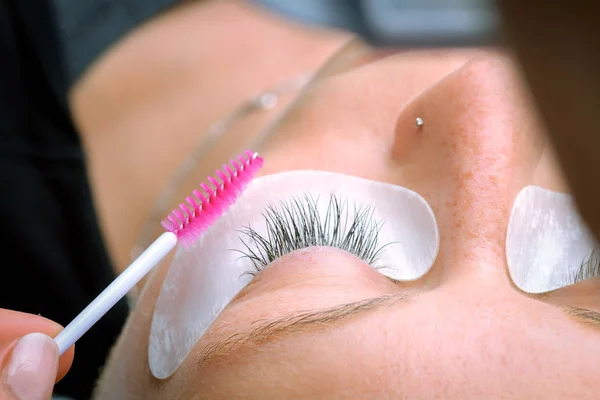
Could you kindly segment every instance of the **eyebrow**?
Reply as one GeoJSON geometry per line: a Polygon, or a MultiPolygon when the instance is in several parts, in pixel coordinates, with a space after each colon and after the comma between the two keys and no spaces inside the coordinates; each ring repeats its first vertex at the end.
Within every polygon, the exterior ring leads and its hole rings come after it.
{"type": "Polygon", "coordinates": [[[591,325],[596,328],[600,328],[600,313],[595,311],[583,308],[576,307],[570,306],[561,306],[560,308],[566,313],[571,316],[576,318],[581,322],[591,325]]]}
{"type": "Polygon", "coordinates": [[[226,339],[214,344],[205,346],[197,357],[197,363],[199,367],[217,357],[226,355],[241,346],[248,345],[260,345],[286,334],[329,328],[334,324],[369,313],[382,308],[392,306],[398,302],[407,300],[413,297],[403,293],[398,294],[387,294],[377,297],[340,305],[320,310],[312,310],[289,314],[274,320],[257,320],[250,329],[243,332],[235,333],[226,339]]]}
{"type": "Polygon", "coordinates": [[[522,292],[528,297],[552,306],[556,307],[569,316],[581,323],[583,323],[598,329],[600,329],[600,312],[599,312],[584,308],[567,305],[559,305],[550,303],[548,300],[549,293],[533,294],[522,292]]]}

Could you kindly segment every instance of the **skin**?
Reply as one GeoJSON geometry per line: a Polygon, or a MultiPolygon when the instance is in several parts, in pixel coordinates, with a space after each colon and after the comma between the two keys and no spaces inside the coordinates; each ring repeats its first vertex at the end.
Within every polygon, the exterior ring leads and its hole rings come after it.
{"type": "MultiPolygon", "coordinates": [[[[495,55],[464,55],[456,63],[442,57],[422,64],[413,58],[404,69],[396,63],[405,78],[395,94],[385,97],[386,85],[372,86],[377,107],[391,101],[396,109],[390,115],[398,128],[390,136],[388,115],[368,104],[348,104],[352,84],[345,83],[346,94],[313,91],[304,106],[293,112],[268,145],[269,172],[305,167],[339,171],[414,187],[434,205],[442,229],[442,249],[434,269],[423,279],[413,284],[391,284],[356,259],[331,249],[310,249],[281,258],[256,279],[231,305],[197,347],[220,340],[250,324],[258,309],[275,318],[274,296],[287,312],[299,305],[321,307],[387,293],[419,296],[318,332],[300,332],[255,346],[236,349],[199,369],[189,360],[169,382],[155,382],[146,369],[146,340],[153,303],[169,263],[164,263],[156,272],[128,324],[98,391],[101,398],[128,389],[128,398],[291,398],[295,397],[330,398],[594,398],[597,391],[592,374],[597,328],[573,320],[549,305],[574,305],[597,309],[597,283],[589,280],[536,299],[518,292],[510,283],[501,253],[505,214],[523,182],[567,191],[549,144],[539,139],[540,125],[530,107],[514,110],[527,95],[520,93],[524,86],[511,72],[502,79],[499,71],[513,69],[495,55]],[[314,106],[326,100],[328,113],[340,104],[339,119],[323,116],[314,106]],[[406,129],[416,114],[426,119],[426,127],[416,133],[406,129]],[[366,147],[349,146],[340,134],[341,127],[366,147]],[[450,71],[468,71],[443,90],[438,83],[450,81],[450,71]],[[362,140],[355,127],[363,124],[373,136],[362,140]],[[435,129],[438,141],[419,136],[435,129]],[[285,135],[300,130],[299,140],[285,135]],[[353,154],[354,164],[347,163],[346,155],[353,154]],[[364,118],[355,121],[357,109],[364,118]]],[[[126,267],[130,250],[154,199],[178,163],[210,123],[253,94],[321,64],[348,36],[337,32],[310,30],[284,23],[233,0],[184,2],[137,30],[101,57],[73,89],[71,104],[88,153],[91,176],[102,225],[117,272],[126,267]],[[179,40],[197,35],[213,40],[179,40]],[[157,153],[162,154],[159,168],[154,168],[157,153]],[[254,34],[239,36],[240,29],[254,34]],[[245,74],[235,73],[242,64],[245,74]]],[[[504,18],[504,32],[515,52],[539,111],[587,223],[597,236],[600,231],[595,161],[598,144],[598,55],[596,51],[598,3],[536,5],[515,1],[497,1],[504,18]]],[[[33,330],[53,335],[60,327],[40,317],[1,310],[3,324],[0,336],[0,357],[4,366],[18,337],[33,330]]],[[[174,197],[181,197],[218,162],[230,156],[231,140],[224,140],[174,197]]],[[[270,119],[261,115],[238,128],[238,134],[252,133],[270,119]]],[[[60,361],[58,379],[68,370],[73,356],[72,349],[60,361]]],[[[352,101],[371,96],[362,90],[352,101]]]]}
{"type": "Polygon", "coordinates": [[[524,186],[533,184],[554,190],[568,191],[550,145],[509,55],[479,50],[405,52],[326,78],[313,87],[273,129],[261,153],[267,162],[262,174],[306,168],[345,173],[408,187],[422,195],[434,209],[440,232],[440,252],[430,272],[415,282],[392,282],[355,257],[333,248],[309,248],[286,255],[269,266],[229,304],[175,374],[165,381],[154,380],[148,369],[147,349],[152,310],[169,264],[160,265],[145,288],[110,359],[97,392],[97,398],[268,399],[290,398],[341,399],[401,398],[406,399],[556,398],[594,399],[600,390],[595,371],[600,350],[599,328],[567,314],[560,306],[586,307],[600,311],[597,282],[593,280],[538,297],[518,291],[509,278],[504,251],[507,224],[514,199],[524,186]],[[204,350],[250,330],[257,320],[269,320],[308,310],[326,309],[387,294],[399,300],[343,320],[283,333],[229,347],[200,365],[204,350]],[[426,121],[422,129],[415,126],[416,116],[426,121]]]}
{"type": "MultiPolygon", "coordinates": [[[[64,328],[58,324],[43,317],[11,310],[0,309],[0,319],[2,322],[2,328],[0,331],[0,370],[4,370],[9,360],[10,355],[19,338],[31,332],[38,332],[43,333],[53,338],[64,328]]],[[[74,345],[71,349],[67,350],[60,359],[57,371],[56,383],[61,380],[70,368],[74,357],[74,345]]]]}

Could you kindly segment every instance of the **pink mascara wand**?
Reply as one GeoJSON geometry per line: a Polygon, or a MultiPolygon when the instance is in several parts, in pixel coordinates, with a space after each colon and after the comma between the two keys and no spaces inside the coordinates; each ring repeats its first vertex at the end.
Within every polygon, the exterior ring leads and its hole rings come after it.
{"type": "Polygon", "coordinates": [[[212,187],[203,182],[200,186],[204,193],[198,190],[193,190],[193,196],[186,197],[186,203],[181,203],[161,224],[167,231],[160,236],[125,270],[74,319],[54,339],[58,346],[61,355],[79,339],[123,297],[160,261],[175,247],[178,242],[186,246],[195,242],[238,198],[263,164],[263,159],[256,153],[247,151],[236,160],[229,161],[231,165],[225,164],[222,170],[216,170],[217,179],[209,176],[208,180],[212,187]]]}

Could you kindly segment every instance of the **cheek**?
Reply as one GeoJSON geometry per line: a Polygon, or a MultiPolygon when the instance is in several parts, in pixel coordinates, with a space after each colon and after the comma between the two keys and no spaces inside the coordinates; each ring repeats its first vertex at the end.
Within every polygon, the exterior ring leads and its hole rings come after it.
{"type": "Polygon", "coordinates": [[[337,398],[342,399],[397,398],[398,388],[397,377],[402,376],[399,368],[397,355],[385,345],[390,343],[382,333],[362,324],[351,323],[347,326],[334,327],[321,333],[306,331],[293,334],[256,348],[239,349],[207,367],[201,372],[200,379],[209,383],[202,392],[202,398],[234,399],[251,398],[270,399],[291,398],[337,398]],[[396,394],[390,397],[390,393],[396,394]]]}
{"type": "Polygon", "coordinates": [[[594,362],[599,347],[594,332],[582,332],[576,324],[566,318],[558,309],[511,292],[489,288],[467,287],[463,284],[421,298],[418,306],[404,314],[406,338],[399,349],[406,365],[402,390],[410,398],[428,399],[433,398],[464,399],[497,398],[594,398],[598,385],[592,390],[589,385],[595,381],[594,362]]]}
{"type": "MultiPolygon", "coordinates": [[[[148,360],[148,341],[154,305],[169,266],[174,254],[170,254],[150,273],[142,290],[117,342],[111,351],[107,362],[100,377],[94,396],[99,400],[105,400],[118,398],[137,399],[159,398],[154,390],[158,388],[156,379],[151,375],[148,360]]],[[[173,396],[167,396],[164,398],[173,398],[173,396]]]]}

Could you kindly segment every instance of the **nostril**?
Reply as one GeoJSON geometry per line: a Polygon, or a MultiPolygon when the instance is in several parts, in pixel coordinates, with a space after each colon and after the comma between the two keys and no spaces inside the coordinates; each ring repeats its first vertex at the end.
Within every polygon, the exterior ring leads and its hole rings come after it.
{"type": "Polygon", "coordinates": [[[394,139],[392,147],[392,159],[401,163],[408,160],[411,153],[414,151],[420,136],[426,134],[426,129],[423,118],[414,116],[415,112],[411,110],[409,111],[405,109],[405,116],[403,112],[396,122],[394,139]]]}

